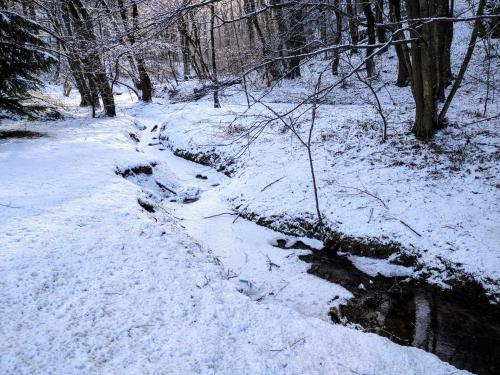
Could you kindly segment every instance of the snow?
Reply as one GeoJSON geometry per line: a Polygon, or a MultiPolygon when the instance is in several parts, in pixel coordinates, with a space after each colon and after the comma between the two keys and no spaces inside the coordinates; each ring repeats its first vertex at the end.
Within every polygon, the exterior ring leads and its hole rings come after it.
{"type": "MultiPolygon", "coordinates": [[[[399,88],[392,85],[395,75],[395,53],[392,49],[377,60],[381,75],[374,83],[389,122],[389,140],[381,144],[382,124],[373,105],[373,97],[369,90],[353,78],[346,81],[346,87],[333,90],[319,108],[313,139],[312,150],[318,183],[320,208],[328,227],[335,231],[358,239],[400,244],[404,254],[416,257],[416,275],[446,287],[448,280],[466,275],[482,284],[494,299],[500,297],[500,228],[499,223],[500,179],[498,120],[498,103],[492,96],[484,116],[486,84],[480,76],[486,76],[487,63],[482,46],[478,46],[469,70],[449,112],[450,126],[437,133],[433,141],[426,144],[419,141],[410,133],[414,114],[414,106],[410,88],[399,88]]],[[[222,95],[222,109],[214,109],[209,96],[197,102],[169,104],[169,114],[157,112],[157,118],[164,127],[162,134],[164,145],[173,149],[210,155],[214,169],[225,165],[233,177],[222,195],[234,207],[258,218],[270,219],[276,229],[294,226],[300,220],[313,224],[317,220],[306,148],[278,121],[269,121],[274,115],[260,104],[246,108],[244,94],[234,87],[222,95]]],[[[313,61],[303,66],[303,79],[281,82],[270,94],[264,89],[251,95],[260,97],[278,113],[284,114],[311,93],[319,67],[329,62],[313,61]]],[[[453,65],[456,72],[468,44],[470,29],[466,22],[455,25],[453,65]]],[[[303,106],[300,117],[294,118],[299,134],[306,136],[309,129],[310,110],[303,106]]],[[[324,83],[331,83],[334,78],[325,74],[324,83]]],[[[493,77],[499,68],[491,66],[493,77]]],[[[307,233],[296,229],[296,234],[302,235],[307,233]]],[[[465,6],[461,1],[457,13],[465,6]]],[[[182,82],[178,91],[184,91],[182,82]]]]}
{"type": "Polygon", "coordinates": [[[178,159],[169,152],[148,146],[151,125],[169,112],[162,105],[129,105],[123,98],[121,115],[114,119],[88,119],[88,113],[72,107],[73,117],[50,123],[10,123],[3,126],[16,129],[28,127],[46,133],[43,139],[0,139],[0,332],[0,373],[5,374],[114,374],[118,373],[147,374],[173,373],[178,374],[326,374],[439,374],[464,373],[419,349],[399,346],[385,338],[331,323],[326,314],[334,296],[349,298],[347,290],[308,275],[304,264],[295,258],[306,250],[279,249],[271,246],[281,235],[244,220],[225,215],[206,219],[202,217],[232,210],[221,194],[234,181],[213,170],[178,159]],[[158,189],[152,178],[177,191],[198,191],[199,201],[189,204],[169,201],[170,195],[158,189]],[[124,178],[115,172],[135,166],[154,164],[154,174],[148,177],[124,178]],[[147,213],[136,202],[143,196],[153,199],[158,208],[155,213],[147,213]],[[143,128],[139,145],[128,134],[140,132],[143,128]],[[207,175],[207,180],[195,179],[198,172],[207,175]],[[279,267],[269,265],[268,258],[279,267]]]}
{"type": "Polygon", "coordinates": [[[390,263],[388,260],[349,255],[348,254],[348,258],[354,265],[354,266],[363,272],[373,277],[374,277],[380,274],[387,277],[409,277],[413,275],[414,271],[410,268],[395,264],[390,263]]]}
{"type": "MultiPolygon", "coordinates": [[[[437,283],[451,276],[446,273],[447,266],[451,264],[457,269],[474,276],[494,293],[498,291],[500,255],[497,250],[500,242],[498,223],[498,166],[494,154],[499,141],[494,130],[497,123],[493,121],[468,126],[466,131],[461,127],[451,127],[437,136],[435,149],[420,144],[406,131],[411,112],[401,115],[405,121],[392,124],[390,139],[386,144],[380,144],[378,130],[371,129],[369,125],[375,115],[371,106],[361,105],[325,105],[320,109],[313,147],[320,198],[320,205],[329,226],[342,233],[361,238],[375,238],[382,242],[394,241],[403,245],[407,252],[418,256],[419,262],[437,283]]],[[[314,223],[316,214],[306,151],[292,134],[283,131],[279,125],[269,126],[250,146],[245,132],[253,126],[255,119],[244,117],[236,122],[243,131],[231,136],[233,112],[244,113],[242,106],[228,104],[220,111],[209,108],[209,102],[173,106],[175,110],[166,117],[164,134],[165,144],[174,149],[186,150],[192,153],[211,153],[221,156],[213,165],[217,168],[225,163],[230,164],[234,175],[224,194],[234,207],[240,207],[260,217],[275,219],[276,226],[302,218],[314,223]],[[264,187],[276,180],[278,181],[263,191],[264,187]]],[[[274,103],[276,108],[286,108],[286,105],[274,103]]],[[[258,108],[253,113],[261,114],[258,108]]]]}

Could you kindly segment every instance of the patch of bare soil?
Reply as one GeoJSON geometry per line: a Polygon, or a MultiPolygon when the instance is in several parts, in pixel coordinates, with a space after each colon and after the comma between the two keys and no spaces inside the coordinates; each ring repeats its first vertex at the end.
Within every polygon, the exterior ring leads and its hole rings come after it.
{"type": "Polygon", "coordinates": [[[3,130],[5,131],[0,131],[0,140],[5,139],[34,139],[44,137],[46,136],[46,134],[38,132],[25,130],[3,130]]]}

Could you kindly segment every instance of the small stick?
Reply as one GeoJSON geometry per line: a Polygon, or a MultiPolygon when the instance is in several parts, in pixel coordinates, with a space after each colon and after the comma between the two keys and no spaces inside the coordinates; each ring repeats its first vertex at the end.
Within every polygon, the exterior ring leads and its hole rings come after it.
{"type": "Polygon", "coordinates": [[[19,209],[23,207],[8,205],[10,204],[4,204],[0,203],[0,206],[10,208],[12,208],[19,209]]]}
{"type": "Polygon", "coordinates": [[[202,218],[207,219],[212,218],[225,215],[236,215],[236,213],[228,212],[223,212],[225,213],[214,214],[216,215],[205,216],[202,218]]]}
{"type": "Polygon", "coordinates": [[[399,219],[400,223],[407,227],[409,229],[413,232],[420,237],[422,237],[422,235],[415,230],[402,220],[399,219]]]}
{"type": "Polygon", "coordinates": [[[370,223],[373,215],[374,210],[373,207],[370,209],[370,213],[369,218],[367,223],[370,223]]]}
{"type": "Polygon", "coordinates": [[[262,188],[260,192],[263,192],[264,191],[271,186],[283,179],[284,179],[285,176],[282,177],[274,181],[267,185],[263,188],[262,188]]]}

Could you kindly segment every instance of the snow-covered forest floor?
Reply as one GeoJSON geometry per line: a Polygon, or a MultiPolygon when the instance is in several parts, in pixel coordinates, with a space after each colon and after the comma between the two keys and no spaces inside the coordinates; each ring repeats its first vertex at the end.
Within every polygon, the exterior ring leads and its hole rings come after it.
{"type": "Polygon", "coordinates": [[[203,218],[229,209],[221,198],[222,191],[231,187],[232,180],[210,169],[175,157],[169,151],[149,146],[163,121],[158,114],[172,111],[159,103],[147,106],[126,104],[118,118],[91,120],[71,103],[66,103],[66,119],[36,123],[19,121],[3,125],[3,129],[36,130],[45,134],[40,138],[22,138],[4,135],[0,142],[0,274],[0,371],[6,374],[156,373],[347,374],[449,374],[460,372],[420,349],[399,346],[384,338],[330,322],[326,312],[336,298],[345,299],[351,294],[344,289],[306,274],[306,265],[294,256],[307,250],[281,250],[272,246],[281,235],[240,218],[233,225],[234,217],[203,218]],[[198,202],[187,205],[182,200],[201,196],[198,202]],[[156,212],[147,212],[148,202],[156,207],[156,212]],[[136,134],[141,140],[137,143],[129,134],[136,134]],[[154,175],[146,167],[154,165],[154,175]],[[195,177],[199,174],[206,176],[206,180],[195,177]]]}
{"type": "MultiPolygon", "coordinates": [[[[186,102],[198,84],[193,80],[158,87],[152,104],[142,104],[122,86],[116,88],[118,117],[90,119],[90,110],[79,108],[76,89],[68,99],[62,96],[62,87],[48,85],[40,96],[63,115],[55,121],[7,120],[0,127],[0,373],[13,374],[137,373],[142,374],[466,374],[418,348],[402,346],[351,325],[333,324],[340,306],[354,296],[349,290],[311,275],[309,265],[298,258],[323,247],[314,228],[317,218],[307,150],[284,124],[292,122],[299,135],[307,137],[311,121],[310,105],[279,122],[267,120],[285,112],[312,93],[318,73],[328,62],[317,61],[303,67],[303,79],[281,82],[270,94],[264,86],[248,94],[263,101],[248,108],[244,91],[232,87],[221,93],[222,108],[214,110],[211,96],[186,102]],[[18,131],[37,131],[41,135],[31,137],[18,131]]],[[[391,49],[376,64],[386,66],[374,84],[388,122],[388,140],[382,143],[382,123],[369,89],[353,77],[331,92],[318,109],[311,147],[318,186],[319,204],[326,226],[342,254],[377,283],[376,274],[422,280],[444,287],[472,284],[484,289],[492,305],[500,299],[499,157],[498,100],[492,95],[485,113],[484,56],[479,50],[449,113],[449,126],[427,143],[415,139],[410,130],[415,113],[410,88],[386,87],[396,75],[388,61],[396,57],[391,49]]],[[[457,26],[454,71],[466,47],[468,34],[457,26]]],[[[430,327],[417,314],[431,314],[414,306],[415,334],[430,327]]]]}
{"type": "MultiPolygon", "coordinates": [[[[452,284],[457,280],[473,280],[483,285],[494,298],[498,298],[500,270],[499,179],[498,99],[490,97],[484,113],[486,85],[480,79],[486,68],[484,57],[479,51],[449,114],[449,126],[428,143],[418,141],[410,131],[413,122],[414,106],[410,88],[386,87],[396,74],[391,68],[384,70],[374,84],[388,122],[388,141],[381,143],[383,123],[376,109],[374,97],[365,86],[354,78],[347,79],[345,86],[333,90],[319,107],[312,139],[312,150],[319,194],[319,205],[329,230],[344,237],[344,251],[360,252],[358,242],[391,245],[380,254],[373,250],[372,256],[390,257],[391,261],[412,266],[418,275],[441,285],[452,284]]],[[[317,220],[307,150],[285,124],[279,121],[267,122],[273,115],[285,113],[313,92],[321,63],[308,65],[304,79],[292,83],[286,82],[269,93],[264,89],[257,93],[251,92],[253,98],[263,97],[263,105],[257,103],[248,110],[244,93],[235,89],[224,92],[222,109],[211,109],[211,97],[199,101],[170,105],[168,113],[156,108],[149,114],[157,118],[162,128],[161,143],[182,155],[224,170],[233,177],[224,194],[234,209],[255,221],[282,231],[303,235],[314,235],[312,228],[317,220]]],[[[284,116],[287,123],[293,122],[303,139],[307,139],[311,122],[310,104],[299,110],[300,115],[284,116]]],[[[455,61],[457,66],[465,49],[467,32],[457,27],[455,61]]],[[[389,61],[395,58],[395,52],[389,51],[377,64],[390,67],[389,61]]],[[[177,88],[179,97],[193,89],[189,81],[177,88]]]]}

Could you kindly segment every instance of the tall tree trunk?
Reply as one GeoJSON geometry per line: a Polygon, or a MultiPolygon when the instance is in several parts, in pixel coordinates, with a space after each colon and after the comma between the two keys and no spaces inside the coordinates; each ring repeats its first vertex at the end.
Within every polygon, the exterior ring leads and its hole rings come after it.
{"type": "Polygon", "coordinates": [[[254,25],[253,17],[252,15],[248,16],[250,14],[254,12],[255,10],[255,5],[253,1],[254,0],[243,0],[243,4],[245,15],[247,15],[246,20],[248,35],[249,42],[250,48],[254,49],[255,39],[253,27],[254,25]]]}
{"type": "Polygon", "coordinates": [[[78,46],[73,43],[74,39],[78,40],[79,36],[75,35],[74,30],[74,26],[72,22],[73,17],[70,11],[69,4],[63,1],[61,9],[61,17],[62,23],[61,28],[64,28],[64,33],[62,34],[66,37],[66,41],[62,45],[66,55],[69,67],[74,79],[74,81],[81,98],[80,103],[81,108],[90,106],[94,108],[98,107],[100,105],[98,92],[90,73],[86,71],[83,63],[83,59],[78,46]]]}
{"type": "MultiPolygon", "coordinates": [[[[351,39],[351,43],[356,46],[359,42],[359,36],[358,25],[359,23],[357,17],[357,12],[356,1],[358,0],[346,0],[346,11],[348,15],[348,24],[349,32],[351,39]],[[355,2],[353,6],[353,1],[355,2]]],[[[353,48],[351,52],[357,52],[357,49],[353,48]]]]}
{"type": "Polygon", "coordinates": [[[102,99],[104,108],[106,115],[113,117],[116,116],[116,109],[112,90],[103,64],[97,50],[97,40],[94,31],[91,18],[81,0],[72,0],[69,7],[73,22],[76,24],[77,28],[80,32],[80,49],[87,51],[87,55],[84,59],[84,66],[87,72],[93,75],[96,86],[102,99]]]}
{"type": "Polygon", "coordinates": [[[435,0],[406,0],[406,6],[409,19],[415,20],[410,23],[410,34],[412,38],[417,38],[421,37],[421,40],[411,42],[412,81],[412,91],[416,107],[415,120],[414,125],[412,130],[417,137],[421,139],[430,139],[438,128],[437,113],[437,103],[438,75],[436,69],[435,42],[438,37],[435,33],[435,26],[431,23],[422,23],[417,20],[420,18],[430,18],[436,16],[435,0]],[[419,27],[417,32],[416,27],[419,27]]]}
{"type": "MultiPolygon", "coordinates": [[[[435,53],[437,57],[436,63],[438,64],[437,71],[439,75],[438,82],[438,97],[440,100],[444,100],[446,87],[450,84],[453,78],[451,67],[451,45],[453,38],[453,22],[442,21],[442,22],[434,22],[435,32],[437,39],[435,45],[436,51],[435,53]]],[[[450,6],[449,0],[435,0],[437,8],[436,13],[436,17],[447,17],[451,18],[453,16],[453,12],[450,6]]]]}
{"type": "MultiPolygon", "coordinates": [[[[398,60],[398,75],[396,83],[396,86],[401,87],[407,87],[410,73],[410,65],[408,53],[407,49],[404,45],[398,44],[393,47],[395,48],[398,60]]],[[[401,0],[389,0],[389,13],[391,22],[396,24],[392,28],[392,32],[402,28],[401,17],[401,0]]],[[[393,36],[394,41],[403,40],[404,36],[403,32],[399,32],[393,36]]]]}
{"type": "MultiPolygon", "coordinates": [[[[375,15],[376,23],[380,25],[384,23],[384,18],[383,20],[384,12],[383,14],[384,6],[384,0],[376,0],[375,3],[375,15]]],[[[386,42],[385,29],[383,26],[377,26],[376,28],[377,38],[379,43],[384,43],[386,42]]]]}
{"type": "MultiPolygon", "coordinates": [[[[148,73],[146,69],[146,65],[143,57],[139,55],[136,57],[137,61],[137,66],[139,74],[139,88],[142,93],[142,101],[147,102],[152,102],[152,91],[153,93],[152,83],[148,73]]],[[[139,18],[137,2],[136,0],[132,0],[132,9],[133,31],[131,35],[132,40],[131,45],[134,46],[136,39],[136,35],[139,30],[139,18]]]]}
{"type": "Polygon", "coordinates": [[[290,27],[288,31],[287,44],[286,42],[287,48],[291,56],[289,60],[288,68],[285,77],[289,79],[294,79],[301,76],[301,72],[300,65],[301,59],[298,55],[302,54],[302,49],[305,43],[303,14],[302,5],[295,1],[290,10],[290,27]]]}
{"type": "Polygon", "coordinates": [[[185,21],[184,17],[179,17],[178,22],[179,37],[180,39],[182,56],[183,68],[183,73],[184,79],[188,79],[191,73],[190,68],[190,54],[188,38],[187,25],[185,21]]]}
{"type": "MultiPolygon", "coordinates": [[[[251,14],[248,17],[258,36],[261,44],[263,59],[268,59],[270,56],[270,49],[265,37],[260,26],[257,16],[254,14],[256,10],[255,4],[254,0],[245,0],[245,10],[246,14],[251,14]]],[[[268,85],[270,85],[271,81],[279,77],[279,71],[276,66],[276,64],[269,64],[265,66],[265,75],[267,78],[268,85]]]]}
{"type": "Polygon", "coordinates": [[[219,90],[217,86],[218,84],[217,68],[216,61],[215,37],[214,33],[215,19],[215,7],[212,3],[210,6],[211,19],[210,20],[210,38],[211,48],[212,70],[212,74],[214,83],[216,86],[213,93],[214,104],[214,108],[219,108],[221,107],[219,99],[219,90]]]}
{"type": "Polygon", "coordinates": [[[139,17],[138,8],[136,0],[131,0],[132,10],[132,26],[129,25],[128,14],[127,9],[122,0],[118,0],[118,4],[120,9],[120,13],[123,24],[131,52],[129,55],[132,67],[136,66],[139,77],[138,81],[135,84],[137,89],[141,91],[141,100],[145,102],[151,102],[152,98],[152,85],[151,80],[147,72],[144,58],[135,52],[136,36],[139,30],[139,17]]]}
{"type": "MultiPolygon", "coordinates": [[[[375,18],[371,7],[371,3],[369,0],[365,0],[365,1],[361,3],[366,18],[367,24],[368,44],[372,45],[376,44],[375,25],[375,18]]],[[[374,53],[374,48],[366,48],[366,60],[365,64],[368,77],[373,77],[375,74],[375,65],[373,57],[369,56],[374,53]]]]}
{"type": "MultiPolygon", "coordinates": [[[[285,41],[288,33],[288,29],[284,18],[284,14],[282,9],[280,5],[281,5],[281,0],[270,0],[270,4],[274,7],[274,17],[276,21],[278,29],[278,39],[279,43],[278,48],[278,53],[281,58],[284,58],[286,54],[284,50],[285,41]]],[[[282,67],[286,72],[288,64],[283,59],[282,67]]]]}
{"type": "MultiPolygon", "coordinates": [[[[334,43],[335,45],[339,45],[342,40],[342,14],[340,8],[340,0],[334,0],[335,13],[336,19],[336,31],[334,43]]],[[[340,58],[340,54],[338,50],[334,50],[334,56],[332,62],[332,75],[338,75],[339,62],[340,58]]]]}

